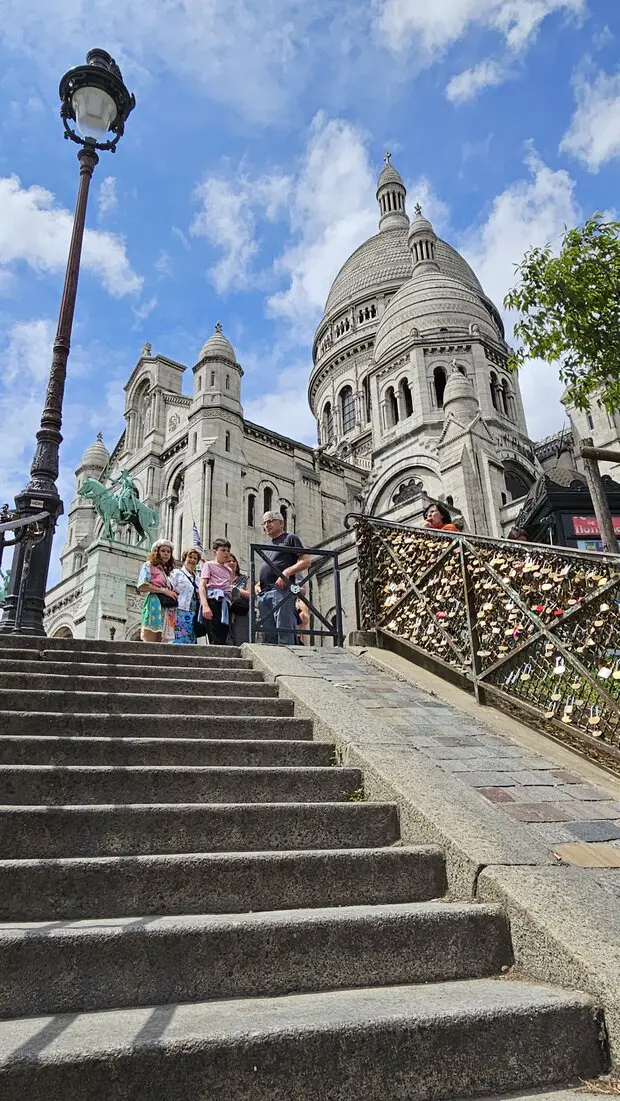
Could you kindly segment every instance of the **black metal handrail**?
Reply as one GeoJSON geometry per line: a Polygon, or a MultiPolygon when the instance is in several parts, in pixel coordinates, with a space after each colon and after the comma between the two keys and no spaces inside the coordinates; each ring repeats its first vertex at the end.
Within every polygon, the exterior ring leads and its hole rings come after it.
{"type": "Polygon", "coordinates": [[[480,703],[487,692],[524,705],[559,738],[600,757],[603,749],[620,761],[620,556],[417,528],[353,514],[346,518],[357,530],[362,629],[378,629],[405,643],[416,652],[470,682],[480,703]]]}
{"type": "Polygon", "coordinates": [[[251,643],[255,641],[257,633],[264,629],[267,615],[256,618],[256,555],[274,570],[285,585],[281,598],[271,611],[276,611],[291,596],[302,601],[324,626],[326,630],[296,627],[294,631],[295,636],[308,635],[334,639],[334,645],[343,647],[342,608],[339,562],[339,551],[315,547],[311,548],[299,547],[292,548],[298,556],[308,555],[316,559],[304,576],[298,575],[296,582],[291,584],[290,579],[273,565],[272,556],[275,548],[273,544],[259,544],[252,543],[249,548],[250,568],[249,634],[251,643]],[[332,560],[332,571],[335,605],[335,624],[331,624],[302,590],[320,570],[325,560],[332,560]]]}

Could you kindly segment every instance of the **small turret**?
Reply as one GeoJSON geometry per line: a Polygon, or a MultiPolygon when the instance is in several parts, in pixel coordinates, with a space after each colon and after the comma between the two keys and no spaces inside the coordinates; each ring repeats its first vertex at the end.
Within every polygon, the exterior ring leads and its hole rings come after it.
{"type": "Polygon", "coordinates": [[[380,216],[379,227],[380,231],[398,228],[406,229],[409,224],[409,220],[406,210],[406,188],[401,176],[390,162],[391,154],[386,152],[385,165],[380,174],[378,180],[376,196],[379,207],[380,216]]]}
{"type": "Polygon", "coordinates": [[[430,221],[423,216],[422,209],[419,203],[415,203],[415,217],[410,226],[408,237],[408,243],[412,254],[413,266],[413,277],[428,272],[438,273],[440,269],[436,259],[436,249],[437,237],[430,221]]]}

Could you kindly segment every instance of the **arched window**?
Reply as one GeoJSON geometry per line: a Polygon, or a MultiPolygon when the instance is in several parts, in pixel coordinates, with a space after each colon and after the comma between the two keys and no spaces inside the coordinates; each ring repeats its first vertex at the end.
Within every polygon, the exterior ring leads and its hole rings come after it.
{"type": "Polygon", "coordinates": [[[396,425],[399,420],[398,404],[395,392],[393,387],[389,387],[386,393],[386,404],[387,426],[390,427],[396,425]]]}
{"type": "Polygon", "coordinates": [[[230,376],[227,374],[225,378],[225,387],[227,390],[230,389],[230,376]]]}
{"type": "Polygon", "coordinates": [[[351,386],[346,385],[341,391],[339,397],[341,409],[342,425],[342,429],[345,434],[350,431],[355,427],[355,402],[351,386]]]}
{"type": "Polygon", "coordinates": [[[446,383],[446,375],[444,370],[440,365],[434,369],[433,375],[436,403],[439,409],[443,407],[443,400],[446,383]]]}
{"type": "Polygon", "coordinates": [[[401,399],[401,406],[404,411],[404,417],[407,418],[411,416],[413,412],[413,401],[410,387],[407,379],[402,379],[399,384],[399,388],[401,399]]]}
{"type": "Polygon", "coordinates": [[[371,420],[371,402],[369,377],[367,375],[362,382],[362,393],[363,415],[366,424],[371,420]]]}
{"type": "Polygon", "coordinates": [[[150,427],[150,418],[151,402],[149,394],[149,383],[145,379],[136,396],[136,411],[135,415],[136,419],[135,438],[134,448],[137,450],[143,446],[144,439],[150,427]]]}
{"type": "Polygon", "coordinates": [[[332,407],[330,402],[328,401],[324,407],[323,414],[323,426],[322,435],[324,444],[329,444],[332,440],[334,436],[334,423],[332,407]]]}
{"type": "Polygon", "coordinates": [[[226,431],[225,436],[225,451],[230,453],[231,447],[231,435],[230,431],[226,431]]]}
{"type": "Polygon", "coordinates": [[[490,374],[490,387],[492,403],[496,410],[500,411],[499,397],[498,392],[498,381],[496,373],[492,371],[490,374]]]}
{"type": "Polygon", "coordinates": [[[505,416],[509,416],[509,410],[507,394],[508,390],[507,381],[505,380],[498,386],[498,392],[500,411],[503,412],[505,416]]]}
{"type": "Polygon", "coordinates": [[[273,495],[273,490],[269,487],[265,487],[263,495],[263,512],[267,512],[272,511],[273,495]]]}
{"type": "Polygon", "coordinates": [[[504,478],[509,500],[517,500],[523,497],[527,494],[533,483],[532,479],[528,472],[514,462],[505,462],[504,465],[505,474],[504,478]]]}
{"type": "Polygon", "coordinates": [[[254,493],[249,493],[247,500],[247,527],[255,527],[255,515],[256,497],[254,493]]]}
{"type": "Polygon", "coordinates": [[[286,506],[281,504],[280,507],[280,511],[283,517],[284,521],[284,527],[286,530],[287,526],[288,516],[288,511],[286,506]]]}
{"type": "Polygon", "coordinates": [[[212,369],[211,373],[210,384],[212,388],[215,387],[216,378],[215,373],[212,369]]]}

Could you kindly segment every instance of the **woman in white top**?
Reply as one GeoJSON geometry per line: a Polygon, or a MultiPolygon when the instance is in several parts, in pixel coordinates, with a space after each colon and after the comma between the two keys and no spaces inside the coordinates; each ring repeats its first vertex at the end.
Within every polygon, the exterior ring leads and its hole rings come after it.
{"type": "Polygon", "coordinates": [[[197,640],[195,630],[195,617],[198,606],[198,589],[195,574],[200,558],[198,551],[193,548],[184,551],[181,560],[181,566],[173,570],[170,580],[178,594],[178,605],[175,623],[175,635],[173,643],[179,645],[196,644],[197,640]]]}

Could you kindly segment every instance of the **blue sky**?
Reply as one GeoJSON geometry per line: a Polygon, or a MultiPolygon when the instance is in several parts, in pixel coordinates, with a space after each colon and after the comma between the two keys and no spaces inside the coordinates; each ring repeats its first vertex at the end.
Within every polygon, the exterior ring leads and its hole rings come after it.
{"type": "MultiPolygon", "coordinates": [[[[74,466],[99,429],[110,447],[122,429],[123,386],[144,344],[189,366],[219,319],[245,370],[243,397],[247,417],[311,442],[314,430],[305,397],[311,341],[330,283],[349,253],[376,230],[375,181],[387,148],[407,183],[409,210],[418,199],[440,233],[464,253],[499,306],[526,246],[545,243],[595,210],[614,210],[620,185],[620,3],[616,0],[309,0],[136,0],[129,6],[108,0],[4,0],[0,40],[0,434],[0,496],[9,500],[27,476],[50,357],[77,183],[76,147],[63,140],[58,111],[57,82],[67,68],[82,62],[89,47],[101,46],[115,55],[138,102],[116,155],[102,154],[93,182],[66,398],[60,490],[69,504],[74,466]]],[[[553,370],[534,363],[521,378],[531,434],[539,437],[562,426],[559,387],[553,370]]]]}

